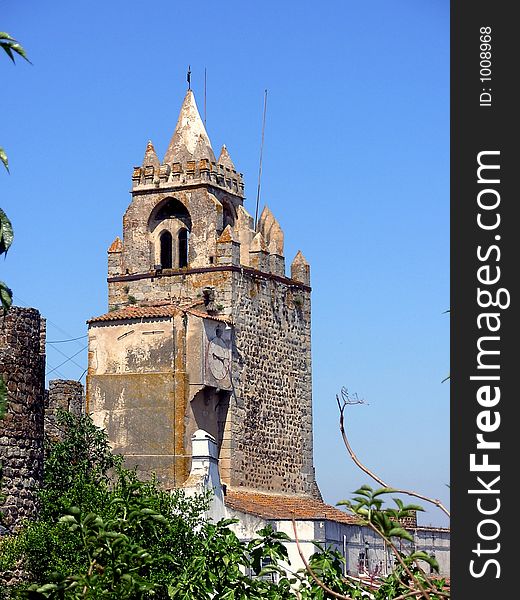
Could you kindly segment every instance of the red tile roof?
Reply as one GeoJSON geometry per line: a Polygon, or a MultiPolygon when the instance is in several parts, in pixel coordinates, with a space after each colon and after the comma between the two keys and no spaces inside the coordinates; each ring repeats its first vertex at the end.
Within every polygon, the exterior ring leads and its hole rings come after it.
{"type": "Polygon", "coordinates": [[[171,317],[180,312],[188,313],[201,318],[206,318],[227,323],[232,322],[229,317],[222,315],[210,315],[201,310],[189,307],[167,304],[168,305],[146,306],[141,306],[133,305],[106,313],[100,316],[89,319],[87,323],[107,322],[132,319],[151,318],[166,318],[171,317]]]}
{"type": "Polygon", "coordinates": [[[297,520],[326,520],[349,524],[359,524],[358,520],[351,515],[319,500],[307,497],[267,494],[232,490],[228,489],[225,498],[225,504],[230,508],[242,512],[256,515],[265,519],[276,520],[288,520],[293,518],[297,520]]]}
{"type": "Polygon", "coordinates": [[[179,308],[173,305],[155,306],[142,307],[133,305],[135,306],[129,306],[122,309],[112,311],[97,317],[92,318],[86,322],[91,323],[112,321],[132,319],[148,318],[152,318],[156,317],[160,318],[173,317],[179,310],[179,308]]]}
{"type": "Polygon", "coordinates": [[[208,314],[201,310],[194,308],[189,308],[185,309],[181,309],[188,313],[201,318],[206,318],[222,322],[231,324],[232,322],[231,317],[224,315],[218,315],[208,314]]]}

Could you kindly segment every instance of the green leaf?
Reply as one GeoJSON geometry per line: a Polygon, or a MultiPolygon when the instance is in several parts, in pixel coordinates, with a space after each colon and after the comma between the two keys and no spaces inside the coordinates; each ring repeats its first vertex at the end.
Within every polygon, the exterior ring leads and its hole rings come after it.
{"type": "Polygon", "coordinates": [[[375,497],[382,494],[394,493],[398,491],[397,490],[393,488],[389,487],[382,487],[384,488],[379,488],[379,489],[373,492],[373,497],[375,497]]]}
{"type": "Polygon", "coordinates": [[[410,504],[409,505],[405,505],[402,509],[404,511],[422,511],[426,510],[420,505],[410,504]]]}
{"type": "Polygon", "coordinates": [[[46,584],[36,590],[39,591],[37,592],[43,593],[56,590],[58,586],[54,584],[46,584]]]}
{"type": "Polygon", "coordinates": [[[372,495],[372,488],[366,484],[352,493],[362,495],[370,498],[372,495]]]}
{"type": "Polygon", "coordinates": [[[8,310],[12,303],[12,291],[4,282],[0,281],[0,299],[4,312],[8,310]]]}
{"type": "Polygon", "coordinates": [[[8,159],[7,155],[5,151],[1,146],[0,149],[0,159],[4,165],[7,171],[9,172],[8,159]]]}
{"type": "Polygon", "coordinates": [[[13,52],[17,54],[23,58],[30,63],[25,50],[20,44],[20,43],[7,33],[5,32],[0,32],[0,46],[6,53],[14,64],[15,62],[15,57],[13,52]]]}
{"type": "Polygon", "coordinates": [[[11,222],[3,210],[0,207],[0,254],[7,253],[7,252],[11,245],[14,237],[14,234],[11,222]]]}
{"type": "Polygon", "coordinates": [[[389,538],[390,537],[398,537],[412,542],[415,540],[414,539],[410,533],[403,528],[401,527],[396,527],[391,529],[388,533],[389,538]]]}
{"type": "Polygon", "coordinates": [[[74,516],[70,515],[66,515],[62,517],[59,520],[60,523],[77,523],[77,522],[74,516]]]}
{"type": "Polygon", "coordinates": [[[409,555],[409,558],[416,560],[420,560],[424,561],[432,567],[435,571],[439,572],[439,565],[436,559],[432,556],[423,551],[417,551],[409,555]]]}

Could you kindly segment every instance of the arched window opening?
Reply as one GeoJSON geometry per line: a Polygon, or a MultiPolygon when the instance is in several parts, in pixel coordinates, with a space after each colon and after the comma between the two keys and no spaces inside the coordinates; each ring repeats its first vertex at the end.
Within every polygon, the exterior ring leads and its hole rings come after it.
{"type": "Polygon", "coordinates": [[[229,225],[233,228],[235,221],[234,216],[231,210],[226,206],[224,207],[223,216],[223,224],[224,230],[227,225],[229,225]]]}
{"type": "Polygon", "coordinates": [[[173,251],[172,236],[169,231],[164,231],[160,237],[160,262],[163,269],[172,268],[172,249],[173,251]]]}
{"type": "Polygon", "coordinates": [[[167,219],[177,219],[182,222],[187,229],[191,231],[191,220],[189,212],[183,204],[177,198],[169,198],[162,203],[161,203],[151,217],[151,224],[161,222],[167,219]]]}
{"type": "Polygon", "coordinates": [[[188,230],[184,228],[179,230],[178,237],[178,250],[179,264],[179,268],[187,267],[188,263],[188,230]]]}

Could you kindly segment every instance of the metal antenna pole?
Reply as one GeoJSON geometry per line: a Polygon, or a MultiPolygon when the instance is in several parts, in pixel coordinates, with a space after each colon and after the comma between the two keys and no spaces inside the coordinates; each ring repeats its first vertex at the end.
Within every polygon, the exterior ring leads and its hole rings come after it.
{"type": "Polygon", "coordinates": [[[255,217],[254,226],[255,232],[257,229],[258,219],[258,215],[260,196],[261,180],[262,170],[263,150],[264,144],[265,124],[266,118],[267,98],[268,90],[265,88],[264,99],[262,130],[261,143],[259,165],[259,169],[258,182],[256,204],[255,217]]]}
{"type": "Polygon", "coordinates": [[[207,70],[205,67],[204,72],[204,126],[206,129],[206,116],[207,96],[207,70]]]}

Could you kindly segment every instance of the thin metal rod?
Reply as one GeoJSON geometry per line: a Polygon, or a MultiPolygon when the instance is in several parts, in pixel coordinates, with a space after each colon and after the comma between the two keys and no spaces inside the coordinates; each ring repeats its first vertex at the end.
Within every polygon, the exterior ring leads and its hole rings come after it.
{"type": "Polygon", "coordinates": [[[261,180],[262,171],[263,151],[264,146],[265,126],[266,118],[267,98],[268,90],[265,88],[262,128],[261,145],[260,152],[259,169],[258,182],[256,203],[255,218],[254,227],[255,231],[257,230],[258,218],[258,214],[260,198],[261,180]]]}
{"type": "Polygon", "coordinates": [[[204,127],[206,127],[206,117],[207,97],[207,70],[205,67],[204,72],[204,127]]]}

